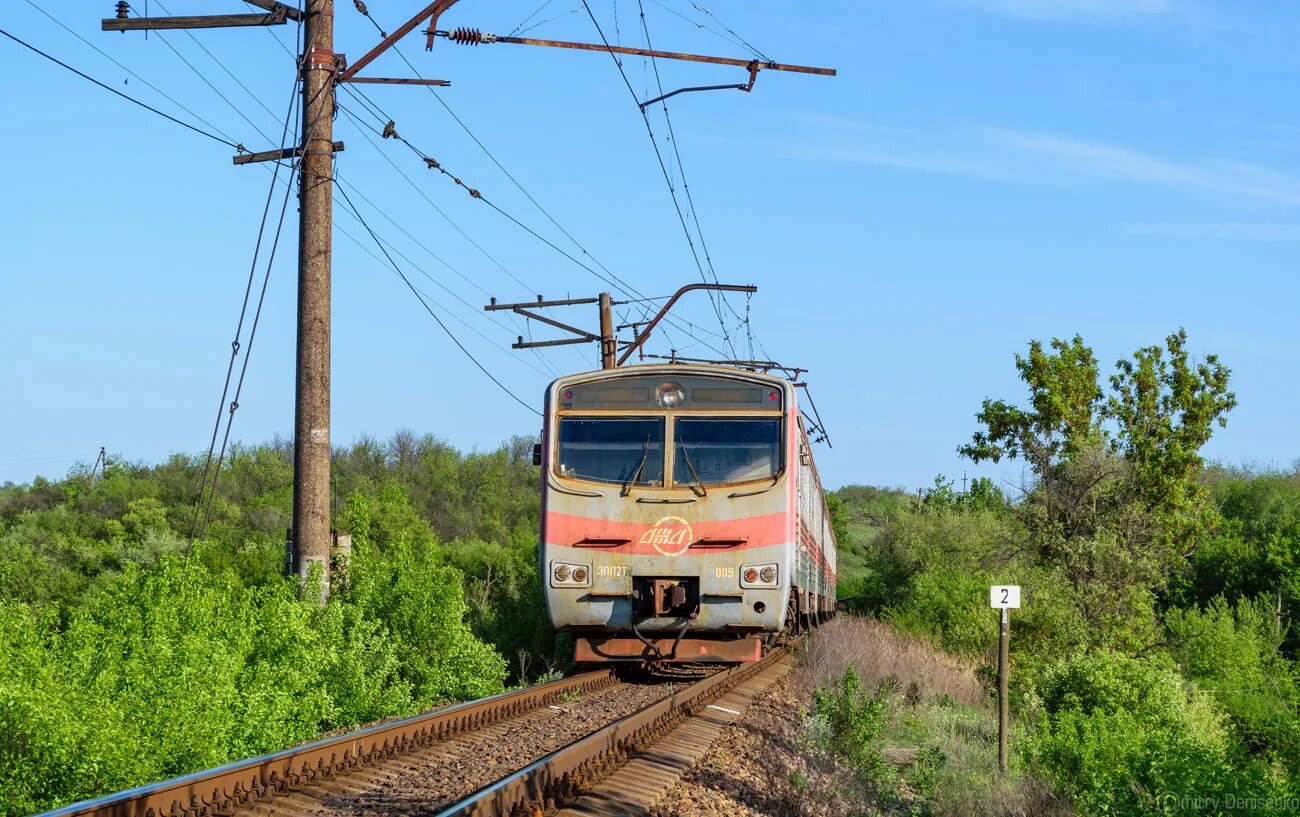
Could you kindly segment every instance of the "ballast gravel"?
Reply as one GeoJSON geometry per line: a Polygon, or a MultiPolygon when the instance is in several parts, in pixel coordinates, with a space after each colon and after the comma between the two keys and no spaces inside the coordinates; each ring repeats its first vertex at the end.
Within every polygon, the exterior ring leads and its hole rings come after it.
{"type": "Polygon", "coordinates": [[[433,813],[498,780],[561,747],[673,693],[674,683],[659,683],[624,683],[525,713],[521,716],[440,742],[422,752],[395,758],[237,813],[243,817],[279,815],[294,817],[401,817],[433,813]]]}

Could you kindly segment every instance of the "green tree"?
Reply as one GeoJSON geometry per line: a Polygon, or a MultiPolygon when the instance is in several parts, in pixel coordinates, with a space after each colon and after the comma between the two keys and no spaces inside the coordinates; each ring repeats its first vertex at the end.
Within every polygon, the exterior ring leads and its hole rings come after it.
{"type": "Polygon", "coordinates": [[[1096,356],[1078,335],[1068,342],[1054,338],[1048,351],[1039,341],[1031,342],[1028,357],[1016,357],[1016,366],[1030,393],[1028,409],[1000,400],[985,400],[977,418],[984,426],[958,452],[976,462],[1020,457],[1028,463],[1034,476],[1016,510],[1038,559],[1060,571],[1071,587],[1074,602],[1099,644],[1119,644],[1134,648],[1157,637],[1156,602],[1201,537],[1213,528],[1215,516],[1200,481],[1202,462],[1199,451],[1236,401],[1227,388],[1230,372],[1212,356],[1192,366],[1182,330],[1168,337],[1165,347],[1140,348],[1131,361],[1119,360],[1108,398],[1100,386],[1096,356]]]}

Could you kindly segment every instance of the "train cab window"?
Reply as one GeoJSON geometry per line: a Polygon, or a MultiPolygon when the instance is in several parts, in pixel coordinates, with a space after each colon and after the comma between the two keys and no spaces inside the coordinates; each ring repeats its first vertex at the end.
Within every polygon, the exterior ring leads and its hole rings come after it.
{"type": "Polygon", "coordinates": [[[560,476],[609,483],[662,487],[664,476],[664,454],[665,422],[664,418],[593,418],[567,417],[560,420],[558,432],[558,467],[560,476]]]}
{"type": "Polygon", "coordinates": [[[677,485],[734,483],[774,477],[779,473],[781,465],[781,423],[780,419],[754,418],[693,418],[678,416],[675,422],[675,456],[672,481],[677,485]]]}

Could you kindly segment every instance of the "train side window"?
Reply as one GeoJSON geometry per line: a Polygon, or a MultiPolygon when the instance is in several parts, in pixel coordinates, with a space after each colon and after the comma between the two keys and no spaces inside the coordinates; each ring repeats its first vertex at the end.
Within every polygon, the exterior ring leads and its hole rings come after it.
{"type": "Polygon", "coordinates": [[[558,432],[558,471],[562,477],[618,484],[631,484],[656,487],[663,486],[665,422],[664,418],[565,417],[560,420],[558,432]]]}

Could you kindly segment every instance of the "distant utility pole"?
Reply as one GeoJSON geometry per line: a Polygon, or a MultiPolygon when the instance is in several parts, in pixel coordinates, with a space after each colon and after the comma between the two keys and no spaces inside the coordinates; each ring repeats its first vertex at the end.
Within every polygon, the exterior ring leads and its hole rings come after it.
{"type": "MultiPolygon", "coordinates": [[[[291,535],[292,566],[304,583],[314,564],[322,567],[322,603],[329,598],[331,550],[334,544],[330,523],[330,396],[332,207],[334,155],[345,147],[333,139],[335,85],[345,83],[449,86],[445,79],[362,77],[358,73],[424,22],[427,51],[438,37],[464,46],[496,43],[584,50],[747,68],[749,81],[737,85],[685,87],[640,103],[641,108],[680,93],[726,89],[751,91],[761,70],[835,76],[833,69],[597,44],[492,35],[472,28],[437,29],[438,20],[459,0],[433,0],[350,65],[334,48],[334,0],[306,0],[305,11],[278,0],[245,0],[266,13],[154,17],[132,17],[129,2],[118,0],[115,17],[101,20],[103,31],[138,31],[283,25],[292,20],[302,25],[304,50],[300,64],[302,84],[302,130],[299,144],[291,149],[248,152],[240,145],[234,164],[299,159],[300,229],[296,363],[294,508],[291,535]]],[[[602,293],[598,298],[487,307],[514,310],[578,335],[576,339],[524,344],[521,337],[515,348],[599,341],[602,368],[620,366],[644,341],[672,300],[619,358],[609,293],[602,293]],[[598,302],[600,311],[600,335],[594,335],[519,308],[598,302]]],[[[698,284],[678,292],[702,288],[753,292],[754,288],[698,284]]],[[[368,15],[362,3],[357,3],[358,11],[368,15]]]]}
{"type": "Polygon", "coordinates": [[[671,296],[657,314],[645,326],[644,331],[638,333],[634,341],[626,344],[622,356],[618,354],[618,341],[614,330],[612,306],[627,303],[613,301],[609,293],[602,293],[596,297],[547,301],[539,295],[535,302],[500,304],[493,298],[484,311],[510,310],[526,318],[538,321],[570,333],[575,337],[544,341],[525,341],[521,335],[511,348],[522,349],[596,342],[600,344],[601,369],[612,369],[624,364],[633,353],[641,348],[660,321],[684,294],[698,290],[727,291],[753,293],[758,290],[756,286],[700,283],[684,286],[671,296]],[[541,308],[590,304],[599,304],[600,335],[597,335],[537,313],[530,310],[541,308]]]}

